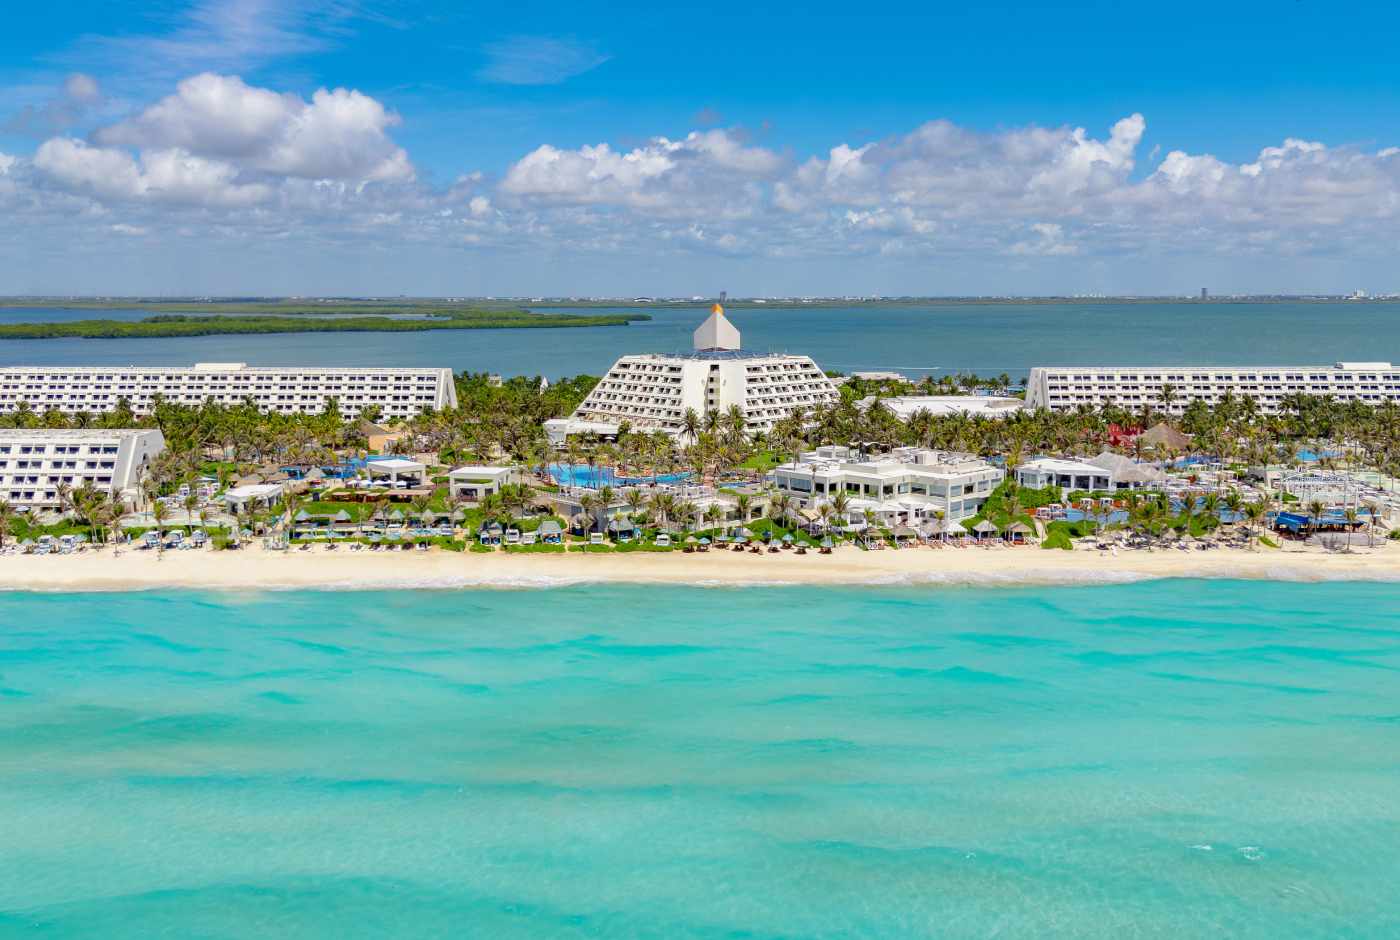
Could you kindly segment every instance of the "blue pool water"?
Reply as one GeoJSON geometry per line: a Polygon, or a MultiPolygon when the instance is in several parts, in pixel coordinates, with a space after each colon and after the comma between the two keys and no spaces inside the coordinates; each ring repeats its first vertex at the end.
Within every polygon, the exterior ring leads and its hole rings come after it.
{"type": "Polygon", "coordinates": [[[606,486],[613,487],[654,483],[676,483],[689,479],[691,474],[687,472],[669,473],[652,476],[619,476],[610,467],[556,463],[549,465],[549,474],[556,484],[562,485],[590,487],[596,489],[606,486]]]}
{"type": "Polygon", "coordinates": [[[78,595],[0,594],[0,936],[57,938],[628,937],[1395,937],[1400,914],[1400,585],[1178,582],[1075,588],[693,589],[591,586],[539,591],[78,595]]]}

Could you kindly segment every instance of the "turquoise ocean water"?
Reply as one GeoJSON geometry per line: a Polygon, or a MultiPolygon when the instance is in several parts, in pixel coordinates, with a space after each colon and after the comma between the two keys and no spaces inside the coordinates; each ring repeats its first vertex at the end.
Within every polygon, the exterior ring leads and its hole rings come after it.
{"type": "Polygon", "coordinates": [[[7,937],[1115,937],[1397,937],[1400,920],[1400,585],[1177,582],[1070,588],[695,589],[585,586],[546,590],[230,594],[0,595],[0,936],[7,937]]]}

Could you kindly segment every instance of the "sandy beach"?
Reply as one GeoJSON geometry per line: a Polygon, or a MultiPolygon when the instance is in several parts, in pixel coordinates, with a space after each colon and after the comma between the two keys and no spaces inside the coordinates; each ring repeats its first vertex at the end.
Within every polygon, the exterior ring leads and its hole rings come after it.
{"type": "Polygon", "coordinates": [[[1400,580],[1400,552],[1379,544],[1374,551],[1361,547],[1353,554],[1327,554],[1305,550],[1120,552],[1117,556],[1090,551],[1063,552],[1034,549],[910,549],[867,552],[847,547],[828,555],[705,553],[523,555],[444,552],[389,554],[341,551],[269,552],[257,547],[237,552],[169,551],[162,556],[150,551],[123,550],[118,556],[108,549],[67,556],[0,556],[0,590],[107,591],[170,588],[215,589],[347,589],[545,586],[590,582],[685,584],[708,586],[768,584],[998,584],[1089,583],[1184,577],[1292,580],[1400,580]]]}

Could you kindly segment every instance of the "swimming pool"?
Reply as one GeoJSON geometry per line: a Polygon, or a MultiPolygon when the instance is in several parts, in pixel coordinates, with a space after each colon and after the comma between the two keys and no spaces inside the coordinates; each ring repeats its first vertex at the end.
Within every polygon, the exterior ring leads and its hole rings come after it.
{"type": "Polygon", "coordinates": [[[688,472],[663,474],[652,476],[618,476],[611,468],[598,466],[562,464],[551,464],[548,472],[556,484],[563,486],[576,486],[593,488],[641,485],[652,483],[678,483],[689,479],[692,474],[688,472]]]}

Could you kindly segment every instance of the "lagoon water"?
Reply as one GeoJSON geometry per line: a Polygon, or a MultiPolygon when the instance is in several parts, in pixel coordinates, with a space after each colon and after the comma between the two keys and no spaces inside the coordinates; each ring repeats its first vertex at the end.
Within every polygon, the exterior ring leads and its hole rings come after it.
{"type": "MultiPolygon", "coordinates": [[[[915,376],[961,372],[1022,377],[1030,366],[1079,363],[1156,364],[1301,364],[1400,358],[1400,304],[1340,303],[1205,303],[1065,304],[797,306],[734,309],[731,314],[750,350],[803,352],[831,370],[893,369],[915,376]]],[[[602,374],[621,353],[687,351],[693,328],[706,316],[704,306],[646,310],[654,320],[616,327],[529,330],[439,331],[401,334],[347,333],[106,340],[79,339],[0,341],[0,365],[186,365],[201,361],[243,361],[254,365],[425,366],[514,375],[602,374]]],[[[146,312],[0,308],[0,323],[71,320],[98,317],[139,319],[146,312]]]]}
{"type": "Polygon", "coordinates": [[[1396,937],[1400,922],[1400,585],[1166,581],[1097,587],[741,589],[581,586],[554,589],[359,593],[0,595],[0,937],[990,937],[1396,937]]]}

